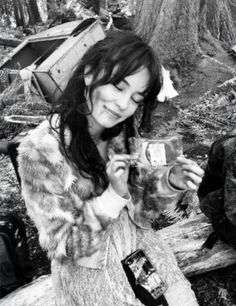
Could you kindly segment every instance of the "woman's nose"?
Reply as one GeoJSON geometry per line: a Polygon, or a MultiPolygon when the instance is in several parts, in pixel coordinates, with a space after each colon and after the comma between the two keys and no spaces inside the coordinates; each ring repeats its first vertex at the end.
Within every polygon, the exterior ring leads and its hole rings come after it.
{"type": "Polygon", "coordinates": [[[126,110],[129,106],[130,100],[131,98],[129,94],[127,93],[123,93],[120,97],[118,101],[117,100],[117,104],[120,110],[126,110]]]}

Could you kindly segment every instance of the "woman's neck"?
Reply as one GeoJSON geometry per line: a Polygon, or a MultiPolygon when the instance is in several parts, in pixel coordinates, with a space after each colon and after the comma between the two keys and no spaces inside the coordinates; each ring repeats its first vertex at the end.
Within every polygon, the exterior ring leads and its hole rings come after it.
{"type": "Polygon", "coordinates": [[[104,130],[105,129],[100,130],[96,129],[93,129],[89,128],[89,130],[91,138],[96,146],[98,150],[100,155],[106,163],[108,161],[107,152],[107,141],[103,141],[101,137],[102,133],[104,130]]]}
{"type": "Polygon", "coordinates": [[[101,141],[101,136],[104,130],[104,127],[102,127],[98,124],[95,121],[92,117],[93,116],[89,116],[88,118],[89,126],[89,133],[91,137],[95,143],[96,144],[101,141]]]}
{"type": "Polygon", "coordinates": [[[100,145],[98,144],[102,142],[101,135],[94,135],[90,134],[91,138],[95,144],[96,145],[100,145]]]}

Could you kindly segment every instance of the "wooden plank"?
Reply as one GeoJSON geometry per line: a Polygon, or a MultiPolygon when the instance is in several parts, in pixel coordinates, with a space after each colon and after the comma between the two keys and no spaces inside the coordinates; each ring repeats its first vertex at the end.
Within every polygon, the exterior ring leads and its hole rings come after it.
{"type": "Polygon", "coordinates": [[[48,102],[52,103],[56,101],[60,96],[62,92],[53,79],[52,79],[47,71],[37,71],[37,70],[32,73],[34,74],[43,94],[45,100],[48,102]]]}
{"type": "Polygon", "coordinates": [[[73,31],[82,21],[83,20],[76,20],[78,21],[73,21],[64,23],[51,28],[41,32],[29,37],[29,41],[33,42],[41,40],[53,39],[57,38],[68,37],[73,31]]]}
{"type": "MultiPolygon", "coordinates": [[[[104,38],[105,36],[104,32],[100,24],[96,23],[97,24],[92,24],[89,28],[76,37],[72,37],[68,39],[65,43],[71,44],[70,43],[72,40],[72,46],[60,57],[59,61],[52,66],[50,70],[50,75],[51,77],[59,87],[63,91],[69,79],[73,72],[76,68],[80,60],[89,47],[99,40],[104,38]]],[[[59,48],[57,52],[60,52],[59,48]]]]}

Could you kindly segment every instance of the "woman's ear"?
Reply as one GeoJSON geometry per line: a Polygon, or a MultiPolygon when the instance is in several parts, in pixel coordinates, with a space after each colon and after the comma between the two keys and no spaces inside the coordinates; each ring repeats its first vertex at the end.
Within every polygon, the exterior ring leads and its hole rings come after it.
{"type": "Polygon", "coordinates": [[[88,71],[90,71],[90,67],[88,66],[86,66],[84,70],[84,81],[86,86],[90,86],[92,82],[93,78],[93,76],[91,72],[88,71]]]}

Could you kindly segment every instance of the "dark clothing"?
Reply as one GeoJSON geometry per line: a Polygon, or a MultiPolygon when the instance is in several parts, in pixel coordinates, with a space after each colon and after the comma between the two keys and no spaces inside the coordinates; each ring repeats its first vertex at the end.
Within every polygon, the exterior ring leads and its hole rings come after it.
{"type": "Polygon", "coordinates": [[[200,201],[200,207],[204,214],[212,221],[212,225],[218,236],[224,241],[235,247],[236,247],[236,129],[231,134],[227,135],[216,141],[212,145],[209,155],[208,163],[206,168],[204,177],[199,189],[198,193],[200,201]]]}

